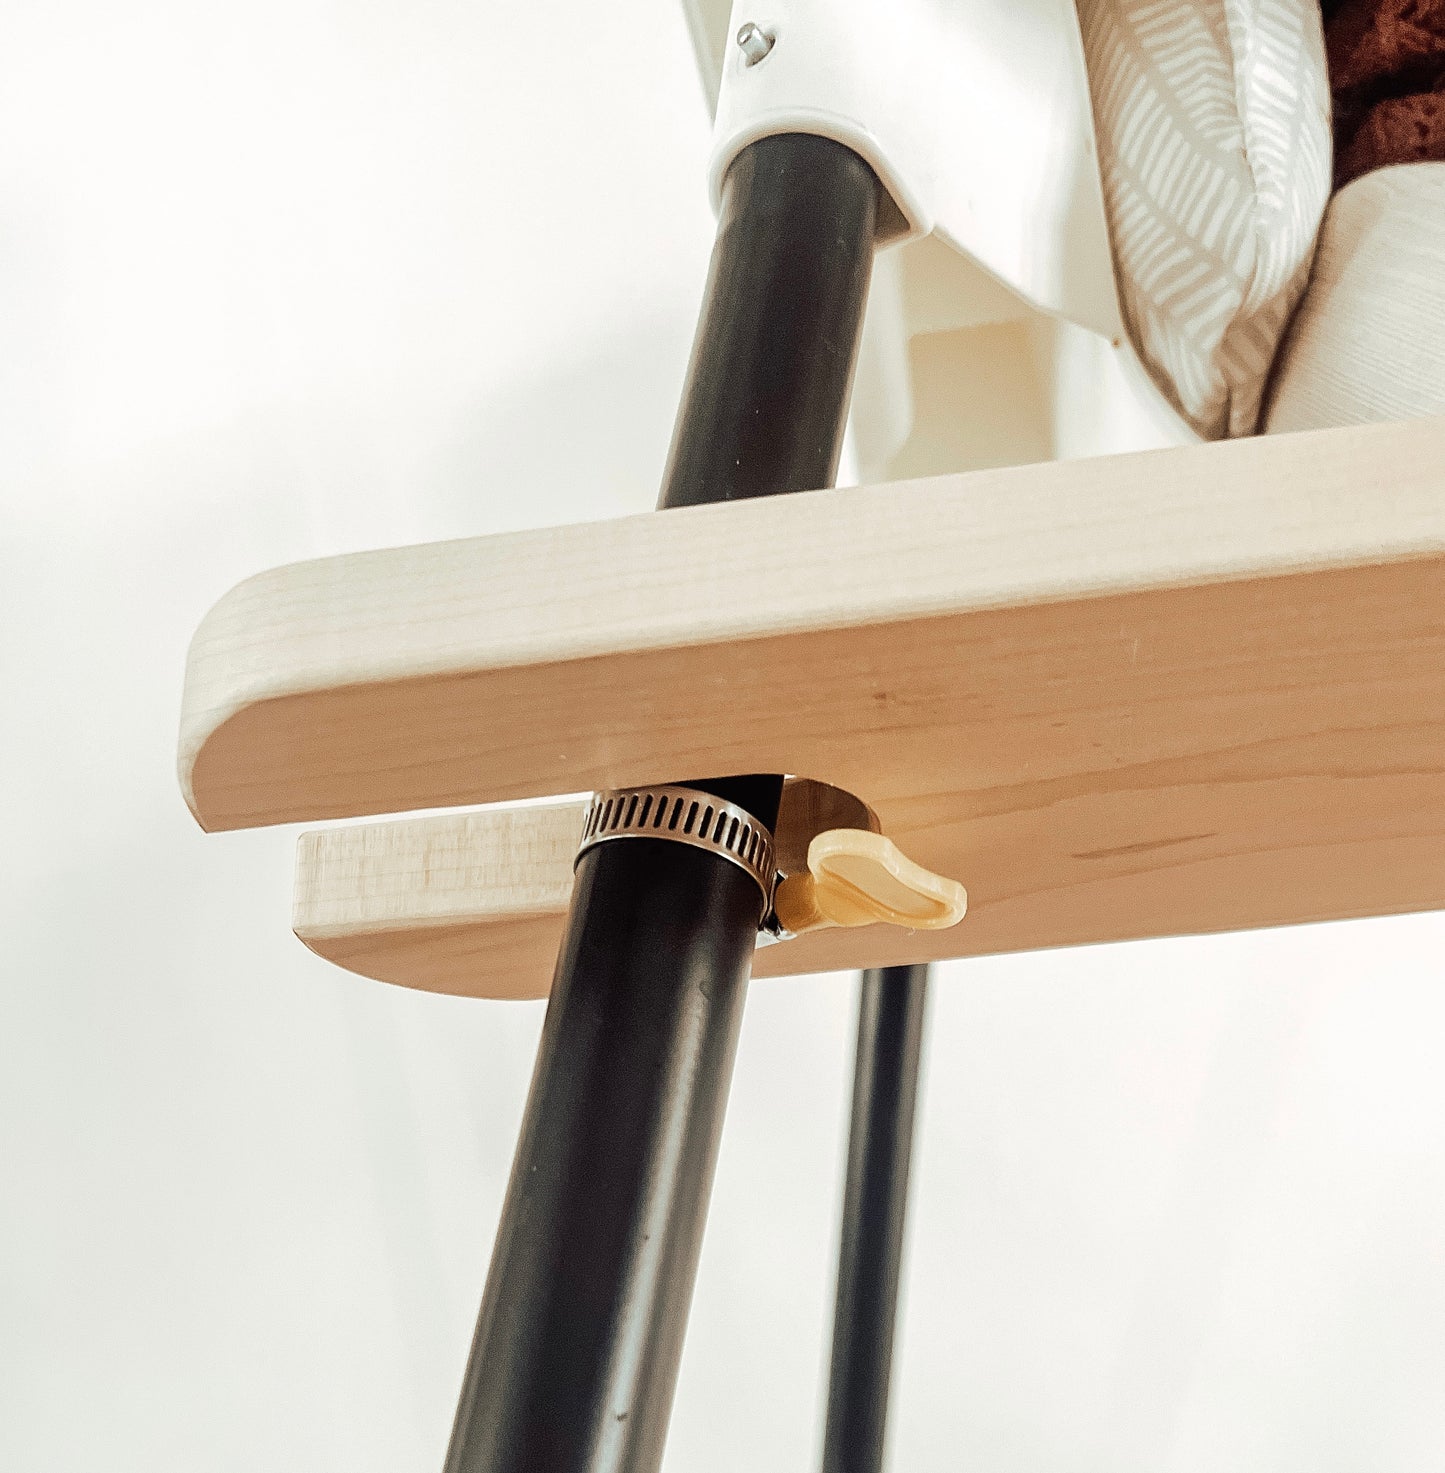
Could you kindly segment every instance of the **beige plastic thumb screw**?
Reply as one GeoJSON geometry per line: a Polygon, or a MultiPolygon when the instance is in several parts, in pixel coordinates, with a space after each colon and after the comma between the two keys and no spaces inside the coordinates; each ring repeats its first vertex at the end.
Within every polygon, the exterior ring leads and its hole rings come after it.
{"type": "Polygon", "coordinates": [[[833,829],[817,834],[810,843],[807,856],[808,870],[784,877],[774,895],[774,911],[779,924],[794,935],[827,927],[851,927],[883,923],[914,929],[943,929],[958,923],[966,913],[967,895],[962,884],[931,872],[906,858],[886,836],[858,829],[833,829]]]}

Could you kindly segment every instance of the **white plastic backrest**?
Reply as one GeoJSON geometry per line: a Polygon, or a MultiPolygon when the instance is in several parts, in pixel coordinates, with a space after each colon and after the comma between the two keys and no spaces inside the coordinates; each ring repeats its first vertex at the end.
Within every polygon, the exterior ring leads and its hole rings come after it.
{"type": "Polygon", "coordinates": [[[716,117],[710,176],[715,199],[730,161],[748,144],[774,132],[803,131],[836,138],[867,158],[900,208],[911,237],[932,233],[972,259],[1038,310],[1118,340],[1122,329],[1095,150],[1091,106],[1078,19],[1070,0],[740,0],[732,8],[716,117]],[[731,38],[750,21],[775,39],[768,56],[752,65],[731,38]]]}

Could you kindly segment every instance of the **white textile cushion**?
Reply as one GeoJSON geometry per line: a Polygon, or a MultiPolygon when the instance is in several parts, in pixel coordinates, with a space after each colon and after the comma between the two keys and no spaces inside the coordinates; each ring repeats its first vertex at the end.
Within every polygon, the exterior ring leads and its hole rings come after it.
{"type": "Polygon", "coordinates": [[[1093,101],[1100,164],[1123,312],[1133,344],[1156,383],[1191,425],[1206,438],[1247,435],[1256,429],[1264,385],[1287,321],[1304,287],[1331,180],[1330,105],[1319,0],[1078,0],[1093,101]]]}
{"type": "Polygon", "coordinates": [[[1334,427],[1445,412],[1445,163],[1410,163],[1375,171],[1354,181],[1333,198],[1327,211],[1311,281],[1278,359],[1266,414],[1268,432],[1334,427]]]}

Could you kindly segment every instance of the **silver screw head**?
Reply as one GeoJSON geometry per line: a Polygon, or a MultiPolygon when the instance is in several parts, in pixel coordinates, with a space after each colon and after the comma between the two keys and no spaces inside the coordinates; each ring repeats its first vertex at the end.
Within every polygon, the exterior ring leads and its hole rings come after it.
{"type": "Polygon", "coordinates": [[[736,43],[743,53],[746,65],[753,66],[765,58],[773,48],[775,38],[753,23],[748,21],[739,30],[736,37],[736,43]]]}

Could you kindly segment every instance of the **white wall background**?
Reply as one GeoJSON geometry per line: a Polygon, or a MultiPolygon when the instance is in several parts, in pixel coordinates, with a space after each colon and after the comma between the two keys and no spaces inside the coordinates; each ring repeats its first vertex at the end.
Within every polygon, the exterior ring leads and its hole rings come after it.
{"type": "MultiPolygon", "coordinates": [[[[182,808],[171,767],[180,675],[189,630],[223,589],[259,567],[322,553],[643,510],[654,498],[711,235],[701,176],[707,134],[682,20],[672,0],[466,5],[436,1],[8,0],[0,42],[0,1468],[21,1473],[438,1470],[542,1015],[538,1007],[407,995],[327,969],[287,933],[292,832],[201,837],[182,808]]],[[[1439,918],[1410,919],[943,967],[935,986],[893,1429],[896,1468],[1178,1473],[1433,1470],[1445,1463],[1445,1006],[1439,918]]],[[[758,984],[751,999],[669,1451],[671,1473],[806,1469],[816,1460],[854,999],[847,977],[758,984]]]]}

